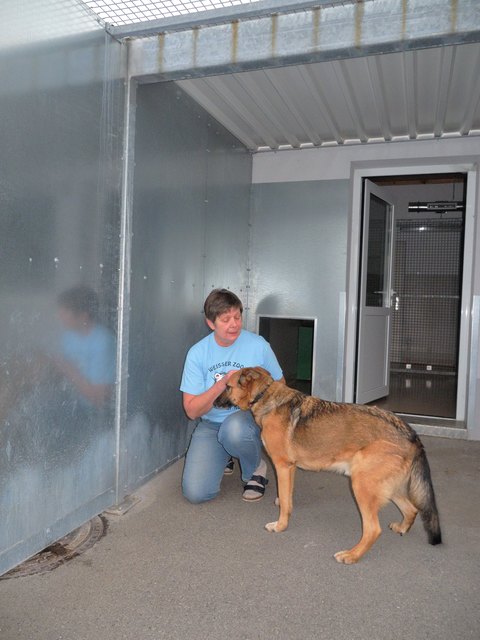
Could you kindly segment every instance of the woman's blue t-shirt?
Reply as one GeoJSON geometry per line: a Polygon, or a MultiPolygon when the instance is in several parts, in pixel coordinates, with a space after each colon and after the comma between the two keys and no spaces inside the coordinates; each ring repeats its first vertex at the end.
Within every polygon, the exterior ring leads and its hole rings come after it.
{"type": "MultiPolygon", "coordinates": [[[[220,378],[232,369],[239,369],[246,367],[260,366],[266,369],[275,380],[282,378],[283,374],[276,357],[267,341],[263,337],[243,329],[239,336],[230,347],[221,347],[216,341],[213,332],[191,347],[187,355],[184,367],[180,389],[183,392],[194,395],[198,395],[206,391],[220,378]]],[[[220,409],[214,407],[201,418],[220,423],[228,416],[238,408],[220,409]]]]}
{"type": "Polygon", "coordinates": [[[61,353],[68,361],[72,363],[91,384],[114,384],[116,373],[116,341],[112,333],[106,328],[97,323],[88,334],[82,334],[69,330],[63,332],[61,343],[61,353]]]}

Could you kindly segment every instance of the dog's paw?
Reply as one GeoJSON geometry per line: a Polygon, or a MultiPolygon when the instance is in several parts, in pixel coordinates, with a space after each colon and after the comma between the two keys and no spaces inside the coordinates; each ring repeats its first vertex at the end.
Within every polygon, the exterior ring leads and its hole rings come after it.
{"type": "Polygon", "coordinates": [[[274,521],[276,522],[270,522],[265,525],[265,529],[270,532],[273,532],[278,533],[284,531],[286,527],[282,527],[280,526],[278,521],[274,521]]]}
{"type": "Polygon", "coordinates": [[[348,550],[343,550],[345,551],[341,551],[334,554],[334,558],[335,558],[337,562],[345,564],[353,564],[357,562],[358,558],[348,550]]]}
{"type": "Polygon", "coordinates": [[[283,525],[281,520],[276,521],[268,523],[265,525],[265,529],[270,532],[280,533],[286,530],[288,526],[288,521],[283,523],[283,525]]]}
{"type": "Polygon", "coordinates": [[[274,503],[277,507],[278,506],[280,505],[280,501],[278,495],[275,499],[274,503]]]}
{"type": "Polygon", "coordinates": [[[396,533],[403,535],[408,531],[401,523],[397,522],[393,522],[389,524],[389,528],[396,533]]]}

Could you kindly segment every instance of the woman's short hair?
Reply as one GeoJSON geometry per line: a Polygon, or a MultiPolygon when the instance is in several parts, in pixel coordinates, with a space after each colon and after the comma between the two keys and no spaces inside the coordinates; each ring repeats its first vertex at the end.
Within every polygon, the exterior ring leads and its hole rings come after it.
{"type": "Polygon", "coordinates": [[[215,322],[216,318],[232,308],[238,309],[243,314],[243,305],[240,299],[232,292],[226,289],[213,289],[206,299],[204,305],[204,309],[205,317],[212,322],[215,322]]]}
{"type": "Polygon", "coordinates": [[[79,285],[71,288],[61,293],[58,297],[57,301],[59,306],[69,310],[76,315],[84,313],[88,314],[90,320],[96,320],[98,316],[99,306],[98,296],[94,290],[87,286],[79,285]]]}

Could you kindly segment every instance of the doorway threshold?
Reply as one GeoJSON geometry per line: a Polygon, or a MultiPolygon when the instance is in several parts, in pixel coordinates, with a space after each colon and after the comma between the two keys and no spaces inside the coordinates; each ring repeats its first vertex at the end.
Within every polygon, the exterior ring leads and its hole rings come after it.
{"type": "Polygon", "coordinates": [[[466,428],[465,422],[446,418],[424,416],[400,413],[399,415],[409,424],[412,426],[419,435],[423,435],[459,439],[468,439],[468,432],[466,428]]]}

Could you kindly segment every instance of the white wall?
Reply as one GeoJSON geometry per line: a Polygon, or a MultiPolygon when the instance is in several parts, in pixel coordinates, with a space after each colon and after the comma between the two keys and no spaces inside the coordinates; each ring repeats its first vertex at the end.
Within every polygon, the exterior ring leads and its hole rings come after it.
{"type": "Polygon", "coordinates": [[[435,163],[456,161],[458,157],[476,156],[476,160],[480,161],[480,137],[459,138],[385,143],[366,145],[353,145],[273,152],[264,152],[253,155],[253,183],[261,183],[329,180],[351,178],[352,163],[371,163],[379,167],[398,164],[398,162],[419,164],[423,160],[434,159],[435,163]]]}
{"type": "Polygon", "coordinates": [[[337,399],[337,390],[339,350],[343,356],[343,345],[339,339],[339,332],[341,296],[346,287],[349,192],[349,180],[325,181],[254,185],[252,191],[252,221],[251,274],[249,304],[254,315],[317,318],[317,326],[313,376],[313,394],[328,400],[337,399]]]}

